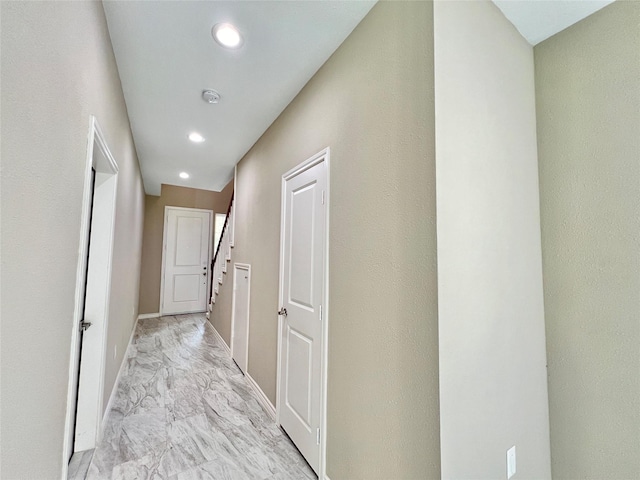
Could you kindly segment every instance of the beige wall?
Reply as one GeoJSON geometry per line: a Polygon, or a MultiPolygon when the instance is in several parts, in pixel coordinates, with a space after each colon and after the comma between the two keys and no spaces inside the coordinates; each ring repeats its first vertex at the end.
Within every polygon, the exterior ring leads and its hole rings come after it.
{"type": "Polygon", "coordinates": [[[172,206],[213,210],[216,213],[226,214],[233,192],[233,180],[221,192],[217,192],[163,184],[161,185],[161,196],[145,195],[145,213],[141,271],[140,276],[140,294],[139,301],[141,314],[159,313],[161,278],[163,235],[165,206],[172,206]]]}
{"type": "Polygon", "coordinates": [[[506,478],[506,451],[515,444],[517,455],[517,478],[550,479],[550,465],[545,342],[536,141],[533,50],[491,1],[481,0],[470,2],[435,2],[435,72],[439,328],[442,479],[487,479],[506,478]]]}
{"type": "Polygon", "coordinates": [[[535,47],[539,161],[546,316],[553,476],[557,479],[640,479],[640,97],[640,2],[618,1],[535,47]]]}
{"type": "Polygon", "coordinates": [[[281,175],[327,146],[331,147],[329,361],[328,394],[328,476],[334,479],[419,479],[439,477],[437,301],[435,209],[432,2],[379,2],[238,165],[234,261],[252,264],[250,323],[249,373],[275,404],[281,175]]]}
{"type": "Polygon", "coordinates": [[[63,468],[63,446],[76,276],[80,236],[81,210],[90,114],[96,116],[119,168],[108,341],[108,352],[118,346],[118,358],[107,355],[105,392],[111,391],[138,309],[138,289],[144,194],[129,123],[102,7],[99,2],[1,2],[2,200],[2,297],[1,354],[2,374],[1,449],[2,479],[55,479],[61,477],[63,468]]]}

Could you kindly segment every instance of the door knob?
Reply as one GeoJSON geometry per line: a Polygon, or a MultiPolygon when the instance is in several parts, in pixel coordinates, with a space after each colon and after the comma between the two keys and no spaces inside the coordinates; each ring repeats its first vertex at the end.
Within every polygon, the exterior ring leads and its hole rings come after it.
{"type": "Polygon", "coordinates": [[[286,317],[287,317],[287,312],[286,308],[282,307],[278,312],[278,316],[279,315],[286,317]]]}

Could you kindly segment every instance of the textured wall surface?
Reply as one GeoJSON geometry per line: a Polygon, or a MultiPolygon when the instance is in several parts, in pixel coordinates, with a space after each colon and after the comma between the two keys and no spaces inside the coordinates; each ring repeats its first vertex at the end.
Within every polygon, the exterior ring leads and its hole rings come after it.
{"type": "Polygon", "coordinates": [[[551,428],[552,470],[554,479],[640,479],[640,2],[618,1],[535,47],[535,57],[545,302],[549,372],[549,397],[551,428]]]}
{"type": "Polygon", "coordinates": [[[435,2],[435,72],[439,328],[442,479],[505,479],[506,451],[515,444],[517,455],[517,478],[550,479],[550,465],[540,223],[537,170],[533,50],[491,1],[435,2]]]}
{"type": "Polygon", "coordinates": [[[328,396],[328,476],[334,479],[419,479],[439,477],[438,365],[435,205],[432,2],[379,2],[281,115],[238,165],[234,261],[252,264],[249,358],[249,373],[275,404],[276,378],[281,175],[327,146],[331,147],[329,359],[328,396]]]}
{"type": "Polygon", "coordinates": [[[80,224],[90,114],[96,116],[119,168],[113,258],[112,281],[107,352],[118,346],[118,358],[107,354],[105,396],[110,393],[138,311],[138,288],[144,202],[144,192],[119,79],[101,2],[1,2],[2,200],[2,300],[1,353],[2,375],[1,449],[2,479],[60,479],[63,466],[63,445],[74,307],[74,295],[80,238],[80,224]]]}
{"type": "Polygon", "coordinates": [[[226,214],[233,192],[233,180],[220,192],[210,191],[162,184],[160,196],[145,195],[145,210],[143,244],[140,278],[139,310],[141,314],[159,312],[161,280],[165,206],[172,206],[213,210],[215,220],[215,213],[226,214]]]}

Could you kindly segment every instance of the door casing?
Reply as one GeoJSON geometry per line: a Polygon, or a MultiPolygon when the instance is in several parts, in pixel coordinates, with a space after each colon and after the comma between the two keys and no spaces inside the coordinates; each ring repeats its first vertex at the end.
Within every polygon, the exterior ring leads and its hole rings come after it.
{"type": "MultiPolygon", "coordinates": [[[[286,182],[293,177],[305,170],[324,162],[326,171],[325,206],[326,204],[323,272],[324,276],[323,284],[322,314],[323,318],[322,333],[320,388],[320,462],[318,478],[323,480],[326,476],[327,411],[327,384],[328,362],[328,328],[330,315],[329,300],[329,253],[330,197],[330,147],[326,148],[306,160],[284,174],[281,183],[281,221],[280,244],[279,293],[279,306],[284,305],[284,278],[285,270],[284,263],[285,253],[284,249],[286,196],[286,182]]],[[[280,426],[280,415],[282,402],[280,385],[283,367],[282,348],[283,318],[278,316],[277,378],[276,389],[276,423],[280,426]]]]}

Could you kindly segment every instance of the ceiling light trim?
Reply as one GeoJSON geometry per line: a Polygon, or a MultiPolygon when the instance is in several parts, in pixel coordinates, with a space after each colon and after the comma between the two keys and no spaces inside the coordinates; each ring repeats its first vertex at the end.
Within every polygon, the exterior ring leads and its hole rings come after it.
{"type": "Polygon", "coordinates": [[[244,39],[237,27],[229,23],[220,23],[214,25],[212,28],[211,33],[215,41],[224,48],[233,49],[239,49],[244,43],[244,39]]]}
{"type": "Polygon", "coordinates": [[[205,141],[205,139],[202,135],[197,132],[192,132],[188,135],[188,139],[193,142],[196,143],[201,143],[205,141]]]}

